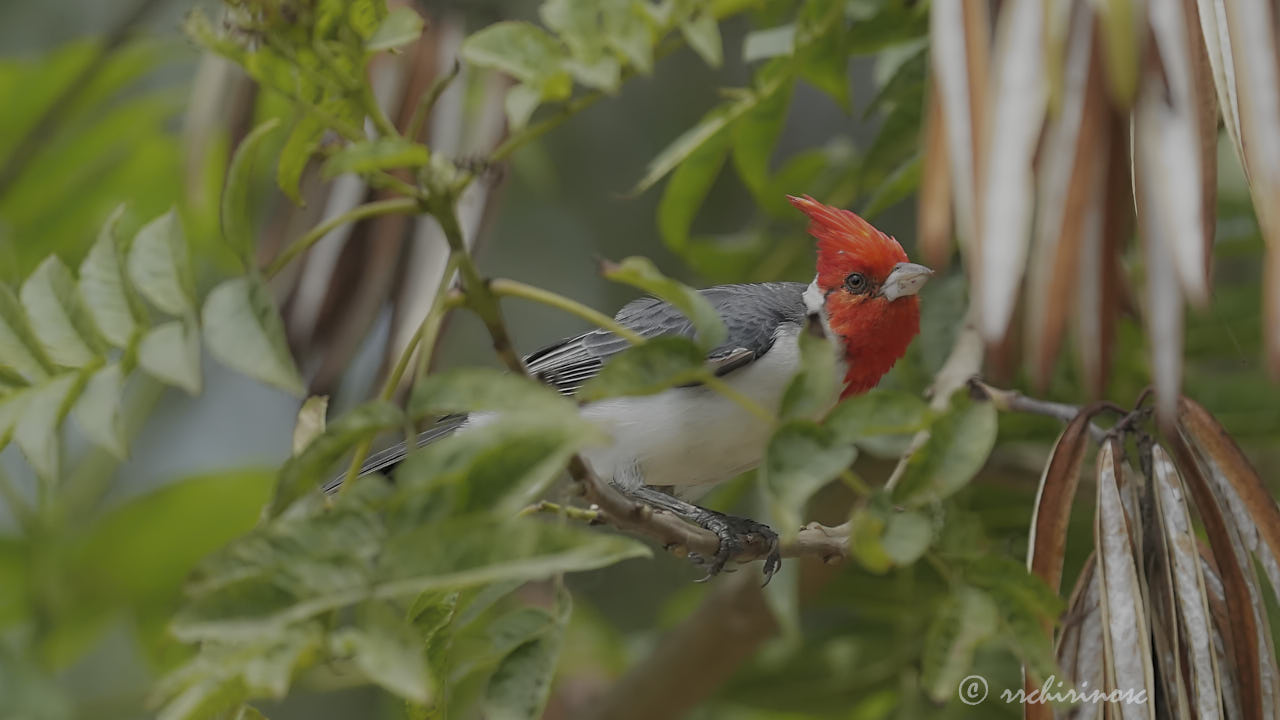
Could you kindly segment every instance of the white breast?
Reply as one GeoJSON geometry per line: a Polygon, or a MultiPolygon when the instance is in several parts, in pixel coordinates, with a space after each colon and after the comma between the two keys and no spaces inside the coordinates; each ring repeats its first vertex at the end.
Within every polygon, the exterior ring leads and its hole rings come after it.
{"type": "MultiPolygon", "coordinates": [[[[584,406],[583,415],[601,426],[614,440],[613,445],[582,453],[598,474],[620,483],[672,486],[678,496],[691,500],[717,484],[760,464],[771,430],[767,423],[711,389],[699,387],[674,388],[652,396],[617,398],[584,406]]],[[[774,412],[799,365],[796,324],[783,324],[772,346],[761,358],[725,377],[734,388],[774,412]]],[[[838,398],[838,390],[831,399],[832,406],[838,398]]]]}

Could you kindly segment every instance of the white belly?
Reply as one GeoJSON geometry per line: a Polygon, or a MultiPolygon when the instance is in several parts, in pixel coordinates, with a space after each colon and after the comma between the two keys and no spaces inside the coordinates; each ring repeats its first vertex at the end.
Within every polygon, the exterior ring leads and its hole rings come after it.
{"type": "MultiPolygon", "coordinates": [[[[613,445],[584,451],[583,456],[598,474],[624,485],[641,483],[653,486],[671,486],[676,495],[692,500],[715,485],[759,465],[771,432],[769,424],[713,390],[699,386],[669,389],[653,396],[618,398],[586,405],[581,412],[613,438],[613,445]]],[[[726,381],[768,410],[777,411],[783,393],[800,365],[795,326],[787,325],[788,332],[780,333],[771,349],[758,360],[724,377],[726,381]]],[[[831,406],[838,400],[838,389],[831,398],[831,406]]]]}

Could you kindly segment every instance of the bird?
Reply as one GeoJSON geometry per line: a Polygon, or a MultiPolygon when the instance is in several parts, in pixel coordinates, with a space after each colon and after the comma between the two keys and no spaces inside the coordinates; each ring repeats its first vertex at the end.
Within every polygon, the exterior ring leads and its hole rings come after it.
{"type": "MultiPolygon", "coordinates": [[[[816,273],[812,282],[770,282],[720,285],[699,291],[721,316],[728,331],[726,339],[706,354],[706,365],[733,388],[766,408],[777,408],[785,389],[800,368],[799,335],[807,328],[824,336],[836,358],[834,389],[820,412],[824,413],[844,398],[869,391],[891,369],[920,330],[919,291],[934,271],[909,259],[899,242],[851,211],[826,205],[807,195],[788,197],[788,201],[809,218],[808,232],[816,241],[816,273]]],[[[713,487],[759,465],[772,431],[771,424],[703,385],[687,385],[645,396],[610,398],[580,405],[581,416],[604,430],[612,442],[580,453],[594,472],[633,499],[712,531],[720,542],[712,558],[699,558],[713,577],[748,543],[763,539],[769,548],[763,569],[767,582],[781,565],[778,536],[768,525],[695,505],[696,501],[713,487]]],[[[631,346],[627,340],[606,329],[595,329],[545,346],[524,358],[527,374],[570,398],[616,354],[631,346]]],[[[650,296],[626,304],[614,317],[617,322],[645,338],[696,335],[693,323],[673,305],[650,296]]],[[[417,447],[485,423],[484,415],[451,415],[416,437],[417,447]]],[[[411,449],[403,442],[374,455],[364,462],[359,474],[390,473],[411,449]]],[[[337,477],[324,488],[332,492],[343,480],[337,477]]]]}

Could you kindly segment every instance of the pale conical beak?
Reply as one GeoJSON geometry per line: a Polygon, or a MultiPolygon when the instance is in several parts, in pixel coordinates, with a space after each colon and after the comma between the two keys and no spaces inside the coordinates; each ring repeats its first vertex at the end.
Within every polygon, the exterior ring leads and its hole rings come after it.
{"type": "Polygon", "coordinates": [[[933,273],[931,269],[922,265],[904,262],[896,265],[885,280],[882,286],[881,294],[890,301],[907,296],[916,295],[921,288],[933,273]]]}

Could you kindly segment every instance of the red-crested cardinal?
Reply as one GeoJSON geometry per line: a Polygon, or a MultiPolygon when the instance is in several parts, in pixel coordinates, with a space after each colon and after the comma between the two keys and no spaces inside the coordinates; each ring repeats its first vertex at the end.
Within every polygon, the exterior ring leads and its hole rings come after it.
{"type": "MultiPolygon", "coordinates": [[[[808,322],[818,322],[836,355],[839,381],[829,403],[872,388],[903,354],[919,330],[918,292],[933,271],[910,261],[899,243],[850,211],[831,207],[806,196],[788,199],[811,219],[807,230],[817,241],[817,273],[812,283],[782,282],[724,285],[699,291],[720,313],[729,332],[725,341],[706,356],[707,364],[737,390],[767,408],[777,408],[783,392],[800,367],[798,335],[808,322]]],[[[769,424],[718,393],[699,385],[672,388],[654,395],[610,399],[582,405],[581,414],[607,431],[613,443],[581,453],[595,472],[632,497],[713,531],[720,539],[719,551],[709,562],[710,575],[715,575],[753,533],[763,537],[772,548],[763,568],[767,578],[778,568],[777,535],[767,525],[703,508],[691,503],[712,487],[760,464],[771,430],[769,424]]],[[[529,375],[571,397],[611,356],[630,346],[625,339],[599,328],[549,345],[524,358],[529,375]]],[[[692,324],[678,309],[652,297],[629,302],[616,316],[618,322],[645,337],[695,334],[692,324]]],[[[403,443],[370,457],[361,473],[388,472],[404,458],[408,449],[403,443]]],[[[482,423],[460,416],[443,421],[419,435],[418,447],[457,430],[482,423]]],[[[340,479],[325,488],[333,491],[340,479]]]]}

